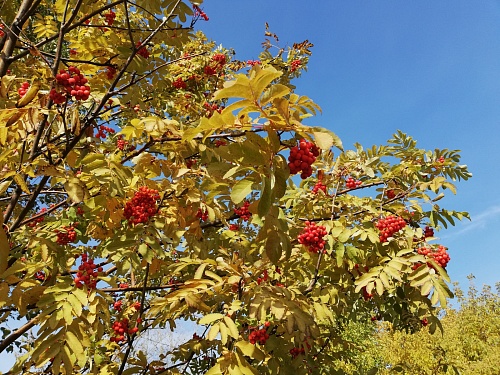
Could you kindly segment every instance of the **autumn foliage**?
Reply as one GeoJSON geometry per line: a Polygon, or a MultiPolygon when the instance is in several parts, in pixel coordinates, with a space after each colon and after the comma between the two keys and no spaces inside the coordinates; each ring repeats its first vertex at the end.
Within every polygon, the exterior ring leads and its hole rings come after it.
{"type": "Polygon", "coordinates": [[[331,364],[339,358],[349,358],[350,341],[340,334],[348,322],[369,320],[374,314],[399,329],[418,331],[424,318],[432,332],[440,325],[436,308],[452,296],[445,268],[449,261],[433,251],[423,254],[422,248],[440,249],[435,233],[468,214],[441,208],[439,200],[448,192],[455,192],[454,182],[471,177],[455,149],[420,150],[412,138],[398,130],[385,145],[346,150],[333,131],[303,124],[321,110],[310,98],[297,94],[291,82],[306,70],[312,44],[307,41],[274,50],[277,37],[266,28],[267,39],[258,60],[241,59],[193,30],[216,15],[206,14],[201,3],[175,0],[137,2],[21,0],[2,4],[0,43],[0,211],[0,292],[1,352],[17,351],[20,355],[10,373],[95,374],[281,374],[332,373],[331,364]],[[176,331],[186,325],[196,331],[182,344],[157,357],[140,350],[140,340],[148,331],[162,329],[176,331]],[[23,322],[12,332],[3,327],[18,317],[23,322]]]}

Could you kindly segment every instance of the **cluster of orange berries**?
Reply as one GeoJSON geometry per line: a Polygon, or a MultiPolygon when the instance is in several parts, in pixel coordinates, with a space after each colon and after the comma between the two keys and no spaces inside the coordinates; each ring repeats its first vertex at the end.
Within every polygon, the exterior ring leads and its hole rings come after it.
{"type": "Polygon", "coordinates": [[[143,58],[147,59],[150,57],[150,53],[149,52],[146,48],[145,46],[140,47],[142,43],[143,42],[139,41],[136,44],[136,48],[139,48],[137,52],[137,54],[143,57],[143,58]]]}
{"type": "Polygon", "coordinates": [[[67,245],[68,243],[72,243],[76,241],[77,234],[74,227],[72,225],[70,226],[63,226],[62,229],[64,230],[56,230],[55,232],[57,236],[56,243],[63,246],[67,245]]]}
{"type": "Polygon", "coordinates": [[[194,15],[195,18],[199,18],[200,17],[207,21],[209,20],[209,18],[206,14],[206,13],[202,11],[200,7],[197,5],[193,5],[194,15]]]}
{"type": "Polygon", "coordinates": [[[262,64],[260,60],[249,60],[245,63],[250,66],[260,65],[262,64]]]}
{"type": "Polygon", "coordinates": [[[82,288],[84,284],[90,289],[95,289],[97,282],[97,278],[103,271],[103,267],[97,267],[94,263],[93,259],[88,258],[87,254],[82,254],[81,257],[82,262],[78,268],[74,281],[77,288],[82,288]]]}
{"type": "Polygon", "coordinates": [[[290,71],[293,72],[297,70],[300,66],[301,65],[301,61],[297,59],[296,59],[291,62],[291,67],[290,71]]]}
{"type": "Polygon", "coordinates": [[[350,189],[354,189],[359,186],[362,185],[362,181],[356,180],[351,177],[350,177],[346,179],[346,187],[350,189]]]}
{"type": "Polygon", "coordinates": [[[293,347],[295,348],[290,349],[290,353],[293,359],[294,359],[300,355],[304,355],[305,353],[305,349],[303,347],[299,348],[297,347],[293,347]]]}
{"type": "Polygon", "coordinates": [[[90,93],[90,88],[87,84],[88,80],[81,74],[79,69],[73,66],[69,66],[67,71],[62,69],[56,76],[56,83],[61,87],[62,85],[62,92],[54,88],[50,91],[49,96],[56,104],[60,104],[66,101],[67,96],[73,96],[77,100],[88,100],[90,93]]]}
{"type": "Polygon", "coordinates": [[[116,143],[116,148],[122,151],[128,150],[126,151],[131,151],[135,150],[135,146],[129,144],[129,142],[124,140],[122,135],[119,135],[117,140],[116,143]]]}
{"type": "Polygon", "coordinates": [[[268,281],[269,276],[268,275],[268,271],[266,270],[263,271],[263,276],[258,278],[257,279],[257,284],[259,285],[264,282],[268,281]]]}
{"type": "Polygon", "coordinates": [[[95,136],[96,138],[100,138],[105,139],[107,136],[106,132],[112,134],[116,133],[115,132],[115,130],[109,127],[102,125],[100,125],[97,132],[95,136]]]}
{"type": "Polygon", "coordinates": [[[434,237],[434,232],[433,228],[432,228],[428,226],[426,226],[424,230],[424,237],[426,238],[430,237],[434,237]]]}
{"type": "MultiPolygon", "coordinates": [[[[442,268],[445,268],[450,260],[451,259],[447,251],[447,248],[441,245],[439,245],[437,249],[437,250],[426,247],[422,247],[417,250],[418,254],[434,259],[442,268]]],[[[413,266],[417,269],[419,265],[416,265],[417,267],[413,266]]]]}
{"type": "Polygon", "coordinates": [[[108,26],[112,26],[114,22],[116,17],[116,13],[114,11],[110,10],[109,12],[103,15],[105,17],[106,21],[105,21],[108,26]]]}
{"type": "MultiPolygon", "coordinates": [[[[130,335],[135,334],[139,330],[137,326],[133,327],[134,328],[129,328],[129,320],[126,318],[124,318],[120,321],[115,321],[112,326],[112,330],[114,331],[114,335],[110,339],[111,342],[115,342],[117,343],[121,342],[126,341],[125,334],[127,333],[130,335]]],[[[137,322],[139,323],[139,318],[137,322]]]]}
{"type": "Polygon", "coordinates": [[[265,322],[265,327],[257,330],[257,329],[252,331],[249,335],[249,341],[250,343],[256,345],[254,344],[259,343],[261,345],[265,345],[266,341],[268,340],[270,336],[267,332],[267,328],[268,326],[269,328],[270,324],[269,322],[265,322]]]}
{"type": "Polygon", "coordinates": [[[28,90],[30,86],[29,82],[23,82],[18,90],[18,93],[20,97],[23,97],[26,93],[28,90]]]}
{"type": "Polygon", "coordinates": [[[116,73],[116,68],[112,66],[107,66],[107,68],[106,75],[109,80],[113,79],[116,73]]]}
{"type": "Polygon", "coordinates": [[[227,145],[227,141],[224,139],[216,139],[214,143],[215,147],[219,147],[227,145]]]}
{"type": "Polygon", "coordinates": [[[245,201],[242,207],[238,208],[234,208],[234,210],[235,214],[239,216],[242,220],[247,221],[252,217],[252,214],[249,210],[250,203],[249,201],[245,201]]]}
{"type": "Polygon", "coordinates": [[[314,194],[317,194],[320,190],[324,192],[326,195],[327,189],[326,185],[323,184],[322,181],[318,181],[314,186],[312,190],[313,195],[314,194]]]}
{"type": "Polygon", "coordinates": [[[404,219],[398,216],[393,215],[389,215],[388,217],[382,218],[377,222],[376,226],[381,232],[379,236],[380,242],[384,243],[390,237],[395,233],[402,229],[407,225],[404,219]]]}
{"type": "Polygon", "coordinates": [[[207,102],[204,102],[203,107],[207,110],[205,114],[206,117],[209,118],[212,116],[214,112],[218,112],[220,114],[224,108],[224,106],[219,106],[218,104],[214,103],[211,104],[207,102]]]}
{"type": "Polygon", "coordinates": [[[392,199],[395,198],[396,194],[394,191],[395,190],[390,189],[385,191],[385,195],[386,195],[388,199],[392,199]]]}
{"type": "Polygon", "coordinates": [[[126,203],[124,211],[125,218],[128,220],[129,224],[133,224],[146,223],[150,217],[154,216],[157,212],[156,202],[160,199],[160,197],[157,190],[151,189],[146,186],[141,186],[132,199],[126,203]]]}
{"type": "MultiPolygon", "coordinates": [[[[34,227],[38,224],[44,221],[44,216],[39,216],[41,217],[38,217],[26,225],[33,228],[34,227]]],[[[47,210],[47,208],[43,207],[37,214],[37,215],[45,213],[47,210]]]]}
{"type": "Polygon", "coordinates": [[[181,78],[183,77],[178,77],[174,82],[173,80],[172,84],[175,88],[180,89],[186,89],[187,85],[185,81],[181,78]]]}
{"type": "Polygon", "coordinates": [[[288,160],[289,161],[288,165],[290,169],[290,174],[296,174],[302,171],[301,175],[300,175],[302,179],[309,178],[312,174],[312,170],[311,166],[314,162],[319,154],[319,150],[316,145],[303,139],[301,139],[299,143],[299,147],[295,146],[291,148],[290,153],[288,160]]]}
{"type": "Polygon", "coordinates": [[[298,242],[303,245],[307,247],[309,252],[316,253],[320,252],[324,253],[327,251],[324,249],[325,245],[325,241],[323,238],[327,233],[325,226],[318,225],[314,222],[305,221],[306,225],[303,231],[298,237],[298,242]]]}
{"type": "Polygon", "coordinates": [[[208,218],[208,212],[205,208],[205,210],[202,210],[200,207],[197,212],[196,217],[202,220],[202,221],[206,221],[208,218]]]}

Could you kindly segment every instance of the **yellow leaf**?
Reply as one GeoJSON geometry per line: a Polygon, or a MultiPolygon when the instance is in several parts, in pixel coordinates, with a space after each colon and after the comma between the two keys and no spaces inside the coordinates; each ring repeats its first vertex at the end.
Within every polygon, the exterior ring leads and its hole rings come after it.
{"type": "Polygon", "coordinates": [[[16,104],[16,107],[19,108],[23,107],[30,103],[36,96],[40,88],[40,82],[38,81],[34,81],[30,86],[28,90],[24,96],[20,98],[16,104]]]}
{"type": "Polygon", "coordinates": [[[29,188],[28,187],[25,181],[20,174],[17,174],[13,176],[16,183],[17,183],[24,193],[30,194],[29,188]]]}
{"type": "Polygon", "coordinates": [[[240,341],[235,344],[235,345],[243,354],[251,358],[261,361],[265,359],[265,354],[258,348],[254,345],[246,341],[240,341]]]}
{"type": "Polygon", "coordinates": [[[235,339],[237,339],[239,336],[239,332],[236,325],[232,319],[225,315],[223,319],[229,331],[229,334],[235,339]]]}

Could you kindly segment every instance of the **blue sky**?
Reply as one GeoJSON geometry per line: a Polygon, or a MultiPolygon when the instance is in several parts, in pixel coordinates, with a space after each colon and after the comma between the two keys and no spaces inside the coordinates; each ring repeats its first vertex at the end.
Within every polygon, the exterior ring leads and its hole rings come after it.
{"type": "Polygon", "coordinates": [[[327,127],[338,134],[347,148],[358,142],[364,145],[384,144],[398,128],[414,137],[422,148],[462,149],[462,160],[473,174],[473,179],[458,184],[458,193],[441,201],[441,205],[450,209],[470,211],[472,222],[460,222],[457,227],[438,233],[443,244],[448,247],[452,259],[448,267],[449,275],[464,287],[468,285],[466,275],[473,273],[476,277],[476,286],[499,282],[500,249],[496,235],[500,224],[500,159],[496,156],[500,143],[500,24],[500,0],[385,1],[339,0],[300,1],[256,0],[251,1],[207,0],[201,6],[211,19],[199,25],[212,40],[237,50],[236,58],[242,60],[257,58],[264,38],[264,23],[269,22],[271,32],[278,34],[282,46],[307,39],[314,44],[308,72],[295,82],[298,93],[309,96],[322,107],[324,113],[307,123],[327,127]]]}

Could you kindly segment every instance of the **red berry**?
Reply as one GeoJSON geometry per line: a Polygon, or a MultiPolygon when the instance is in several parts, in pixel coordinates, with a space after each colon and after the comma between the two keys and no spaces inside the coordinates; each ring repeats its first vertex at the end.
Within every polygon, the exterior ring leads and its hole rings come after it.
{"type": "Polygon", "coordinates": [[[323,238],[327,233],[325,226],[318,226],[313,222],[306,221],[306,226],[298,238],[298,242],[303,245],[307,247],[309,252],[317,253],[321,252],[326,253],[326,251],[324,248],[326,243],[323,238]]]}

